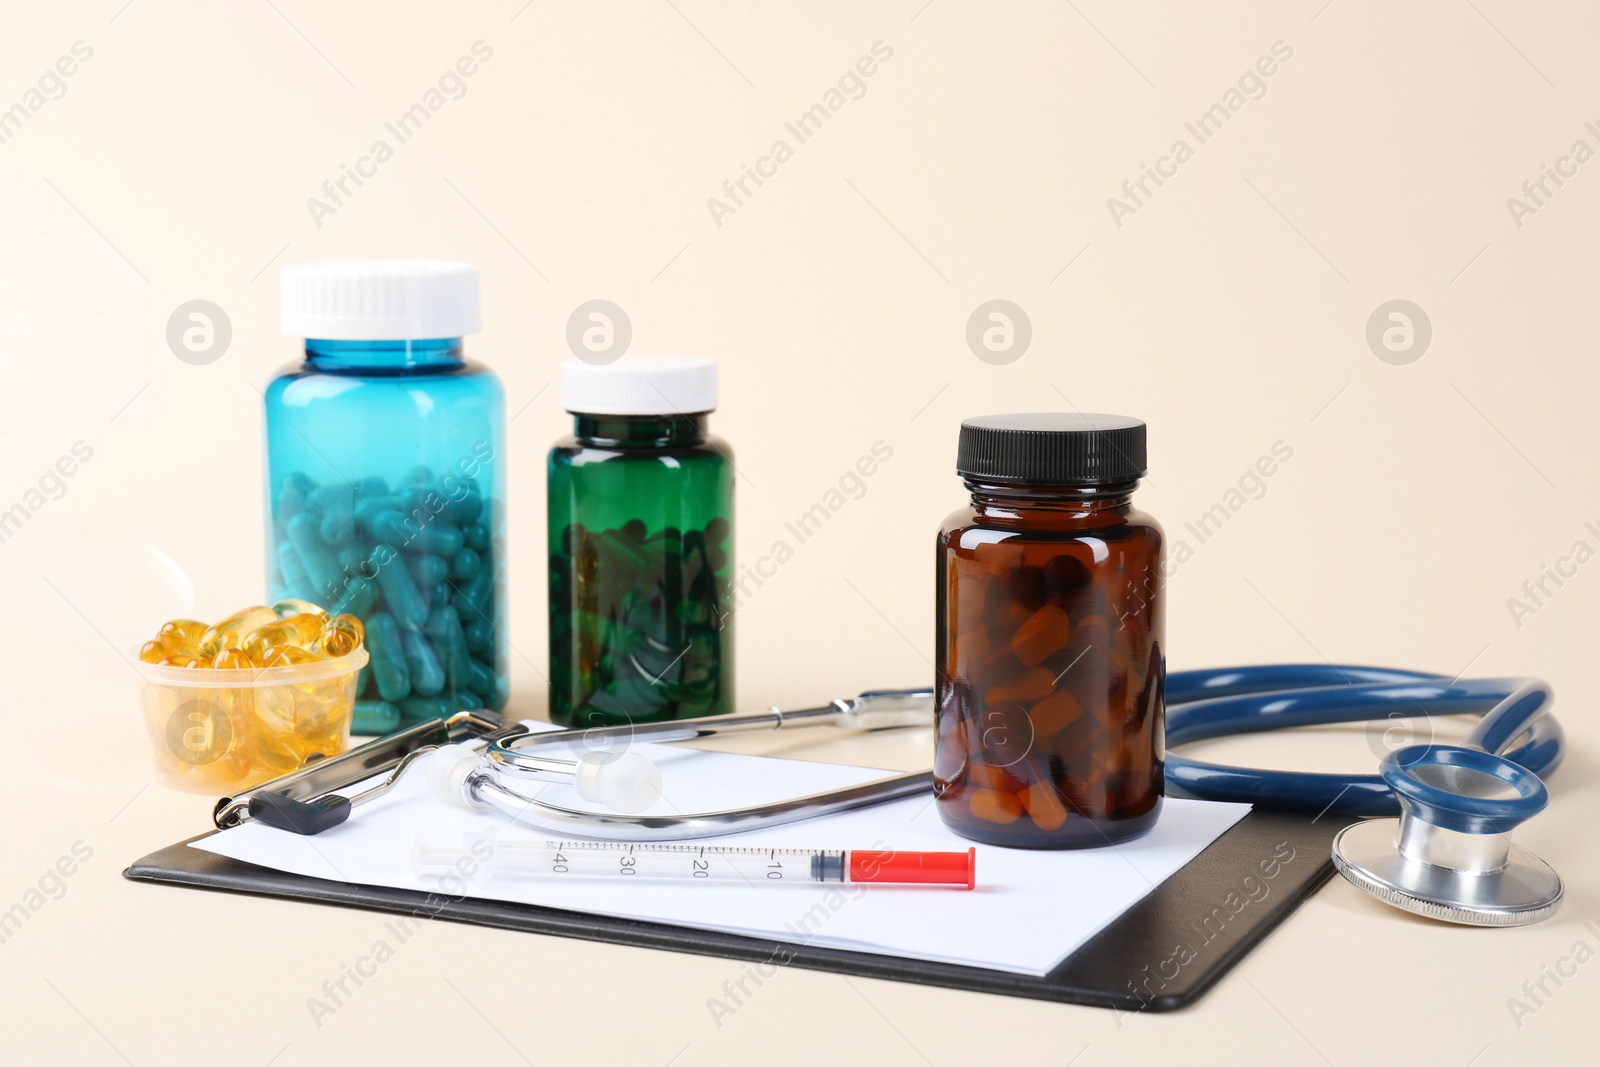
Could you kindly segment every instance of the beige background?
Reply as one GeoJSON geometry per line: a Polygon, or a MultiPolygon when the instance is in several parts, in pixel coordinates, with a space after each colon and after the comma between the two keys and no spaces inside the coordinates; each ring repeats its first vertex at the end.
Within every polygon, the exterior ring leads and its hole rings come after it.
{"type": "MultiPolygon", "coordinates": [[[[1600,563],[1587,563],[1519,626],[1506,602],[1583,540],[1600,549],[1593,415],[1600,162],[1585,165],[1518,227],[1505,202],[1600,121],[1592,6],[1481,1],[1119,5],[930,3],[737,4],[682,0],[613,4],[103,0],[8,6],[0,39],[0,107],[10,107],[78,40],[94,54],[0,149],[0,307],[8,340],[0,508],[11,507],[80,439],[94,454],[0,551],[11,755],[0,778],[6,856],[0,909],[17,902],[78,841],[93,854],[0,950],[0,1052],[8,1062],[113,1063],[616,1062],[1128,1063],[1164,1055],[1195,1063],[1443,1063],[1591,1062],[1600,964],[1587,963],[1519,1026],[1507,1003],[1582,942],[1600,950],[1596,849],[1594,625],[1600,563]],[[1140,500],[1196,551],[1171,580],[1171,666],[1327,659],[1551,679],[1573,745],[1547,813],[1521,835],[1566,876],[1569,897],[1558,919],[1524,931],[1480,932],[1409,920],[1334,882],[1189,1012],[1143,1017],[787,970],[719,1029],[706,1012],[735,963],[431,923],[320,1029],[305,1002],[382,933],[380,915],[130,884],[118,872],[140,854],[206,827],[210,801],[153,787],[128,670],[34,569],[79,518],[159,546],[192,577],[200,616],[217,617],[262,595],[259,388],[297,349],[277,332],[277,269],[298,259],[450,256],[482,267],[485,330],[469,351],[498,370],[508,391],[515,706],[542,715],[543,453],[565,426],[553,382],[572,309],[600,297],[627,309],[637,350],[704,352],[723,361],[723,407],[713,422],[739,454],[739,553],[753,562],[877,440],[895,451],[867,488],[748,601],[739,623],[742,704],[794,703],[930,677],[932,529],[962,498],[952,465],[958,420],[979,413],[1073,406],[1148,419],[1153,469],[1140,500]],[[480,39],[494,57],[338,211],[315,225],[305,204],[480,39]],[[1105,202],[1169,146],[1279,40],[1294,51],[1252,99],[1119,228],[1105,202]],[[720,228],[705,204],[881,40],[894,56],[720,228]],[[232,320],[232,346],[209,366],[181,363],[165,343],[167,316],[189,299],[213,300],[232,320]],[[983,363],[966,345],[967,317],[996,297],[1026,310],[1033,343],[1014,363],[983,363]],[[1434,336],[1422,359],[1392,366],[1367,347],[1368,316],[1393,298],[1424,308],[1434,336]],[[1294,456],[1203,546],[1184,531],[1280,440],[1294,456]]],[[[1206,750],[1277,766],[1365,768],[1392,738],[1360,729],[1216,744],[1206,750]]],[[[925,765],[929,733],[775,750],[883,765],[925,765]]]]}

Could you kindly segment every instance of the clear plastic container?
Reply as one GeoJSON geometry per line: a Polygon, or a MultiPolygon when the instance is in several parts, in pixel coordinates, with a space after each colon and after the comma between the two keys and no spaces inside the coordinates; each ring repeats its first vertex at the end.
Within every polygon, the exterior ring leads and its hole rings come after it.
{"type": "Polygon", "coordinates": [[[368,661],[368,652],[362,647],[343,657],[292,666],[236,670],[196,669],[134,662],[140,678],[142,714],[153,746],[155,770],[161,783],[185,791],[222,795],[250,788],[298,768],[314,756],[334,756],[347,749],[358,674],[368,661]]]}
{"type": "Polygon", "coordinates": [[[397,262],[307,264],[284,271],[284,331],[306,338],[304,361],[285,370],[265,391],[269,597],[297,597],[362,619],[372,663],[360,680],[359,695],[392,707],[401,721],[412,722],[481,706],[500,711],[508,700],[504,579],[504,397],[496,375],[464,358],[461,336],[478,330],[477,272],[464,264],[397,262]]]}

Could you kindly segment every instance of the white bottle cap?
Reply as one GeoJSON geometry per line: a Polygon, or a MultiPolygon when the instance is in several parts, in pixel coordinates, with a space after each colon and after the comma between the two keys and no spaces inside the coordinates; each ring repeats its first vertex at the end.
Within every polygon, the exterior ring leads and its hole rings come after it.
{"type": "Polygon", "coordinates": [[[573,360],[562,363],[562,400],[564,409],[572,413],[607,415],[653,415],[696,414],[716,409],[718,394],[717,363],[705,357],[629,354],[602,365],[573,360]]]}
{"type": "Polygon", "coordinates": [[[393,260],[299,263],[282,270],[282,331],[290,336],[314,339],[365,341],[453,338],[479,332],[479,274],[469,263],[393,260]]]}

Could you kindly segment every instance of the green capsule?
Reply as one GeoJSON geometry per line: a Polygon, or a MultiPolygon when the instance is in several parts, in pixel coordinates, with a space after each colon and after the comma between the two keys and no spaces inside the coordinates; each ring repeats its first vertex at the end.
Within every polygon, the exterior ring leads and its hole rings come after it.
{"type": "Polygon", "coordinates": [[[353,733],[361,735],[379,735],[386,734],[398,728],[400,724],[400,709],[395,703],[381,700],[357,700],[354,704],[351,729],[353,733]]]}
{"type": "Polygon", "coordinates": [[[446,681],[444,668],[428,639],[420,632],[407,630],[400,635],[413,690],[419,696],[431,696],[437,694],[444,688],[446,681]]]}
{"type": "Polygon", "coordinates": [[[370,615],[366,621],[366,644],[370,657],[370,663],[378,694],[386,701],[398,701],[411,694],[411,682],[399,628],[391,615],[381,612],[370,615]]]}
{"type": "Polygon", "coordinates": [[[487,527],[479,523],[469,523],[461,527],[465,546],[481,553],[489,546],[489,539],[487,527]]]}

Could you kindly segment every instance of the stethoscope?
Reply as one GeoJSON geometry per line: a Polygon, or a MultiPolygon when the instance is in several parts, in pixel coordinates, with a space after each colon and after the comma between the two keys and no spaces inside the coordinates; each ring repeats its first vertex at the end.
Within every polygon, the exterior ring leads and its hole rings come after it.
{"type": "MultiPolygon", "coordinates": [[[[1173,672],[1167,676],[1167,746],[1223,736],[1292,727],[1404,717],[1482,714],[1465,745],[1419,744],[1386,754],[1377,775],[1327,774],[1225,766],[1166,753],[1166,793],[1172,796],[1300,809],[1338,816],[1389,816],[1347,826],[1333,843],[1334,863],[1350,882],[1379,900],[1420,914],[1483,926],[1534,922],[1553,913],[1561,900],[1561,881],[1546,864],[1510,842],[1511,829],[1547,805],[1541,777],[1553,771],[1563,756],[1563,732],[1549,710],[1552,692],[1544,682],[1519,679],[1454,680],[1439,675],[1375,668],[1313,664],[1173,672]]],[[[533,731],[519,725],[501,728],[476,741],[412,748],[376,784],[348,797],[327,792],[303,800],[269,792],[225,800],[218,808],[219,826],[250,816],[301,833],[315,833],[344,820],[352,807],[386,792],[425,752],[428,784],[437,797],[463,807],[494,810],[515,821],[558,836],[642,842],[700,839],[790,823],[930,791],[933,772],[895,774],[856,785],[731,810],[639,815],[661,797],[662,778],[654,763],[626,745],[686,741],[734,732],[824,725],[862,731],[934,723],[932,689],[871,691],[817,707],[581,730],[533,731]],[[569,808],[516,787],[528,781],[570,783],[580,797],[609,811],[569,808]],[[589,750],[573,760],[552,751],[576,741],[589,750]]]]}

